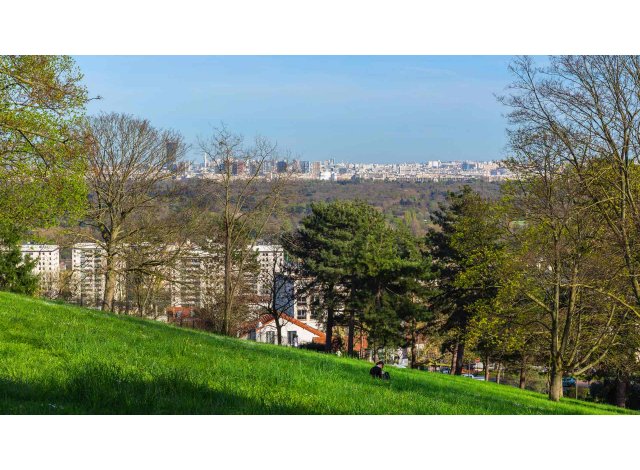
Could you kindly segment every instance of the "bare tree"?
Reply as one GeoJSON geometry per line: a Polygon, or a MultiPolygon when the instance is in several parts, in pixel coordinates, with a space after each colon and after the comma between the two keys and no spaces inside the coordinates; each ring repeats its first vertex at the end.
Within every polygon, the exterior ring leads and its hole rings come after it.
{"type": "MultiPolygon", "coordinates": [[[[510,108],[509,117],[511,123],[510,140],[517,146],[520,141],[552,136],[555,142],[557,163],[571,166],[578,177],[578,184],[583,188],[591,203],[590,208],[601,216],[607,225],[611,244],[617,248],[617,255],[609,261],[619,260],[626,273],[632,299],[614,292],[605,293],[625,308],[629,308],[640,317],[640,257],[636,256],[640,248],[640,71],[640,56],[562,56],[550,58],[549,66],[539,67],[528,57],[516,60],[510,68],[515,78],[508,95],[499,99],[510,108]]],[[[590,286],[601,290],[602,286],[590,286]]]]}
{"type": "Polygon", "coordinates": [[[290,314],[292,317],[295,305],[308,294],[314,285],[311,279],[303,276],[300,267],[294,262],[286,259],[284,247],[280,245],[272,245],[269,253],[258,253],[260,269],[258,280],[257,304],[260,314],[267,314],[273,318],[276,331],[277,344],[282,345],[282,327],[286,325],[287,321],[284,315],[290,314]],[[261,254],[266,256],[260,258],[261,254]]]}
{"type": "Polygon", "coordinates": [[[212,208],[215,212],[211,212],[208,223],[204,227],[215,227],[215,233],[205,234],[211,247],[221,250],[222,257],[223,289],[221,304],[222,325],[219,332],[226,335],[233,335],[234,311],[242,309],[239,303],[243,296],[242,286],[247,282],[247,270],[255,259],[254,247],[279,206],[283,189],[290,173],[286,161],[276,162],[277,154],[275,145],[260,137],[256,138],[253,145],[247,146],[241,136],[232,133],[224,127],[215,130],[209,138],[200,139],[199,146],[216,170],[216,179],[212,183],[208,182],[201,195],[204,206],[212,208]],[[268,187],[269,191],[264,191],[264,186],[268,187]]]}
{"type": "Polygon", "coordinates": [[[121,257],[126,245],[140,242],[141,236],[159,222],[153,216],[162,206],[168,194],[170,182],[174,175],[177,161],[186,153],[186,147],[181,136],[177,132],[155,129],[146,119],[139,119],[129,115],[112,113],[101,115],[92,119],[90,125],[90,142],[88,182],[90,192],[88,212],[83,224],[96,230],[93,239],[105,252],[105,283],[102,310],[113,310],[118,270],[122,263],[121,257]]]}
{"type": "MultiPolygon", "coordinates": [[[[257,272],[257,267],[253,258],[244,259],[242,273],[240,277],[237,262],[241,255],[235,250],[232,255],[231,276],[235,291],[233,313],[230,317],[225,310],[225,282],[225,260],[224,244],[220,243],[218,238],[207,238],[203,240],[198,240],[198,248],[191,250],[189,258],[183,267],[188,273],[183,279],[191,283],[185,287],[192,292],[193,305],[197,307],[198,316],[207,322],[214,331],[222,333],[226,330],[233,334],[251,315],[251,308],[255,301],[254,289],[257,272]]],[[[205,234],[217,233],[219,226],[214,218],[205,234]]]]}

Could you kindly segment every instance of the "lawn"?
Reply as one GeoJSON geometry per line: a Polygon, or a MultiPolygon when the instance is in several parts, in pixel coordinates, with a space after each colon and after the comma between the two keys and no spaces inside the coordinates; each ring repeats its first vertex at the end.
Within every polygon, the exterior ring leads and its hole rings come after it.
{"type": "Polygon", "coordinates": [[[157,322],[119,316],[0,292],[0,413],[9,414],[385,414],[601,414],[627,412],[618,408],[565,399],[558,403],[549,402],[543,395],[506,386],[422,371],[390,368],[392,380],[388,382],[375,381],[368,376],[369,363],[312,352],[256,343],[173,327],[157,322]]]}

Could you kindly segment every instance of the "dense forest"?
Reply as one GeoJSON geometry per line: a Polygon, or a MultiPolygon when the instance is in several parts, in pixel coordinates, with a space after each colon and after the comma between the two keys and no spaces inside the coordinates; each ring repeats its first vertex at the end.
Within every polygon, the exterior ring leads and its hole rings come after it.
{"type": "MultiPolygon", "coordinates": [[[[310,212],[311,204],[317,202],[330,202],[338,200],[362,200],[381,210],[389,219],[405,222],[415,235],[424,235],[430,223],[430,216],[445,199],[448,193],[457,191],[466,185],[482,196],[492,200],[499,195],[500,183],[478,179],[433,181],[417,183],[389,181],[356,181],[334,182],[315,180],[303,180],[291,179],[286,182],[282,196],[283,206],[278,218],[281,230],[289,230],[297,226],[302,218],[310,212]]],[[[209,180],[186,180],[182,184],[179,208],[191,206],[205,190],[206,187],[217,184],[209,180]]],[[[248,199],[248,204],[262,195],[259,184],[252,199],[248,199]]],[[[262,190],[266,192],[271,189],[265,184],[262,190]]],[[[216,204],[209,199],[209,203],[216,204]]]]}

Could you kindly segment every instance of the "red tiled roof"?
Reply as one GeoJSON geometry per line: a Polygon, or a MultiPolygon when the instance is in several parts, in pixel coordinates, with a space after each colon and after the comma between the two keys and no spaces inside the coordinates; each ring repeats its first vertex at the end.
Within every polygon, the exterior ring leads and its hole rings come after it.
{"type": "Polygon", "coordinates": [[[183,314],[185,313],[190,314],[195,311],[195,307],[181,306],[175,306],[171,307],[167,307],[166,312],[167,314],[171,314],[175,316],[178,312],[183,314]]]}

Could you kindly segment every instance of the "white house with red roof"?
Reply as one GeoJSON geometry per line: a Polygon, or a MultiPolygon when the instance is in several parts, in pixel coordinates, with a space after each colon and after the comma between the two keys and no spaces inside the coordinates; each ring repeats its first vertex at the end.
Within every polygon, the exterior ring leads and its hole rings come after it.
{"type": "MultiPolygon", "coordinates": [[[[324,344],[326,339],[325,333],[303,322],[285,314],[280,314],[280,320],[282,327],[282,344],[296,347],[304,344],[313,343],[324,344]]],[[[274,319],[271,315],[267,314],[251,322],[246,322],[242,327],[238,335],[240,338],[265,343],[277,344],[277,332],[274,319]]]]}

